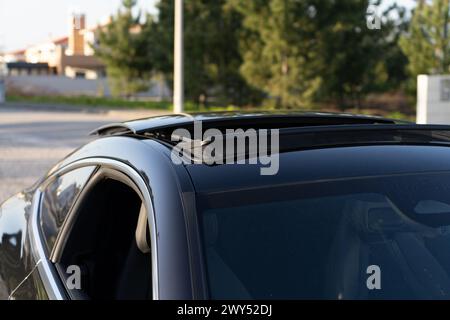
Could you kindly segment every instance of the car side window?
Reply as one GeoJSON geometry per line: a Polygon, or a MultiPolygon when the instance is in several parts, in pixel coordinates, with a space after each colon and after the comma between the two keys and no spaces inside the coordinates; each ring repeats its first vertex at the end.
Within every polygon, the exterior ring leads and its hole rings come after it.
{"type": "Polygon", "coordinates": [[[96,168],[92,166],[90,167],[85,167],[71,171],[57,178],[48,185],[44,190],[43,195],[40,216],[40,221],[44,241],[49,254],[52,251],[58,234],[66,217],[78,196],[96,168]]]}
{"type": "Polygon", "coordinates": [[[63,245],[55,257],[55,265],[71,299],[106,300],[116,299],[123,300],[144,300],[153,298],[151,243],[147,212],[140,195],[132,185],[132,181],[127,176],[109,169],[100,169],[90,183],[89,188],[77,201],[76,209],[71,212],[75,218],[70,218],[70,231],[64,234],[63,245]]]}

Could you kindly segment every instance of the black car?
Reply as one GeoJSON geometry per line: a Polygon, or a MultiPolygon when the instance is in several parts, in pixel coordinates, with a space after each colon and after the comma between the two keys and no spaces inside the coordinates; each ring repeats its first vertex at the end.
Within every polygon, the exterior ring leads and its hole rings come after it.
{"type": "Polygon", "coordinates": [[[99,138],[72,153],[32,187],[5,202],[0,208],[0,285],[11,299],[414,299],[450,299],[450,126],[422,126],[375,117],[318,113],[235,113],[224,114],[171,115],[106,126],[96,131],[99,138]],[[177,165],[172,157],[178,147],[172,138],[175,131],[194,132],[196,122],[202,122],[202,134],[211,129],[224,133],[226,141],[229,129],[278,131],[279,146],[269,153],[278,157],[279,170],[271,175],[261,174],[264,164],[260,162],[252,163],[251,142],[231,156],[237,163],[211,163],[197,157],[197,151],[207,148],[211,140],[181,138],[187,148],[179,156],[189,160],[177,165]]]}

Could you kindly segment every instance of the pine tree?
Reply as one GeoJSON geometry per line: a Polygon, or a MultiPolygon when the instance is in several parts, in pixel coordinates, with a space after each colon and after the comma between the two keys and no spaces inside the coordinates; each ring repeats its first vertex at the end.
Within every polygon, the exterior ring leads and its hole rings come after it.
{"type": "Polygon", "coordinates": [[[396,27],[386,12],[380,30],[368,30],[367,25],[367,11],[371,2],[367,0],[326,1],[318,0],[301,1],[283,0],[229,0],[230,4],[243,15],[245,31],[241,33],[241,51],[244,61],[241,71],[247,81],[252,85],[269,93],[279,107],[312,107],[315,101],[337,100],[339,104],[344,105],[346,100],[350,100],[354,106],[358,106],[363,96],[368,92],[375,89],[379,83],[386,82],[395,74],[395,68],[382,58],[389,48],[390,59],[401,63],[401,58],[396,50],[396,35],[393,31],[396,27]]]}
{"type": "Polygon", "coordinates": [[[450,69],[450,41],[449,43],[450,4],[450,0],[434,0],[430,2],[424,0],[420,0],[416,8],[413,13],[413,15],[408,33],[401,39],[400,44],[402,49],[410,61],[408,68],[411,74],[414,78],[420,74],[436,74],[449,73],[450,69]]]}
{"type": "Polygon", "coordinates": [[[98,36],[98,44],[94,46],[95,54],[105,63],[110,84],[113,95],[128,97],[140,91],[148,89],[150,78],[154,69],[154,60],[153,56],[158,53],[158,47],[155,40],[155,25],[154,20],[151,16],[147,14],[145,22],[141,23],[141,12],[134,16],[133,11],[136,5],[136,0],[123,0],[122,6],[115,15],[111,17],[110,23],[100,30],[98,36]]]}
{"type": "Polygon", "coordinates": [[[398,88],[406,78],[406,58],[401,51],[398,44],[398,39],[405,29],[407,24],[405,9],[395,4],[389,7],[383,12],[377,12],[376,15],[380,21],[379,29],[370,29],[367,25],[367,13],[371,5],[380,7],[381,1],[374,2],[363,0],[348,0],[336,3],[332,11],[333,15],[327,24],[323,26],[321,34],[324,46],[322,51],[325,55],[324,82],[320,92],[321,96],[336,102],[340,107],[361,107],[363,99],[367,94],[382,91],[392,91],[398,88]]]}
{"type": "Polygon", "coordinates": [[[320,86],[322,80],[314,71],[318,66],[316,56],[319,49],[319,43],[315,41],[317,32],[314,19],[317,12],[305,2],[282,0],[261,0],[257,1],[235,0],[230,0],[230,4],[243,15],[245,29],[241,34],[241,48],[244,61],[241,71],[247,81],[252,85],[268,93],[277,100],[277,105],[287,107],[301,106],[312,98],[320,86]]]}

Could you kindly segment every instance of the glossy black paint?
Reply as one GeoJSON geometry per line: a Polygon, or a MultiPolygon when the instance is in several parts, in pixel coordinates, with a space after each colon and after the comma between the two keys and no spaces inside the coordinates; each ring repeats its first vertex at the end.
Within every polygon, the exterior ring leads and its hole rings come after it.
{"type": "MultiPolygon", "coordinates": [[[[200,272],[198,260],[191,263],[190,248],[199,244],[188,243],[188,230],[183,208],[188,212],[190,206],[192,211],[194,190],[187,173],[182,167],[175,168],[165,154],[156,149],[166,148],[154,141],[143,142],[132,138],[120,137],[109,137],[94,141],[74,152],[52,169],[41,181],[48,179],[58,170],[78,160],[100,157],[118,160],[134,168],[148,182],[153,201],[156,218],[160,295],[160,299],[200,299],[205,298],[205,291],[200,272]]],[[[10,260],[0,259],[0,267],[2,279],[7,285],[7,292],[8,296],[33,270],[37,263],[33,258],[25,235],[28,235],[28,223],[33,192],[21,194],[5,202],[1,208],[0,223],[0,236],[4,239],[0,246],[0,253],[7,256],[10,260]],[[14,246],[11,246],[9,239],[13,236],[17,238],[14,246]]],[[[20,296],[19,290],[14,298],[27,300],[30,296],[20,296]]]]}
{"type": "Polygon", "coordinates": [[[187,173],[182,167],[176,168],[168,157],[160,150],[167,150],[160,143],[152,140],[144,141],[126,137],[107,137],[95,141],[83,147],[60,163],[52,172],[80,159],[94,158],[99,156],[120,161],[134,168],[148,182],[156,217],[160,299],[204,299],[202,283],[193,285],[193,278],[197,279],[202,277],[197,275],[198,271],[192,269],[189,253],[189,244],[184,212],[183,208],[187,206],[185,199],[193,198],[194,190],[187,173]]]}
{"type": "Polygon", "coordinates": [[[189,165],[186,167],[191,176],[197,193],[206,193],[221,192],[229,190],[258,188],[263,185],[272,185],[302,183],[357,177],[375,176],[450,170],[450,148],[440,146],[383,145],[361,146],[330,148],[295,151],[281,154],[278,174],[271,176],[260,176],[261,165],[232,165],[210,166],[202,164],[189,165]]]}
{"type": "Polygon", "coordinates": [[[2,298],[6,299],[33,270],[37,262],[33,260],[29,238],[29,220],[31,213],[32,191],[21,193],[6,201],[0,208],[0,286],[2,287],[0,290],[3,294],[2,298]]]}
{"type": "Polygon", "coordinates": [[[38,271],[37,265],[32,271],[25,279],[12,293],[10,297],[11,300],[48,300],[49,298],[46,292],[45,288],[38,271]]]}

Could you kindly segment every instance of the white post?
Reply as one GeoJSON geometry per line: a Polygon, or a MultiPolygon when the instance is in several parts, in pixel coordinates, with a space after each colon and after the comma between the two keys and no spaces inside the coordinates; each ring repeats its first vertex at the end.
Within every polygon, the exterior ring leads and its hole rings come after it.
{"type": "Polygon", "coordinates": [[[174,94],[173,98],[174,108],[174,113],[182,113],[184,109],[184,54],[183,19],[183,0],[175,0],[175,15],[174,38],[174,94]]]}
{"type": "Polygon", "coordinates": [[[429,100],[428,102],[429,96],[429,75],[419,75],[417,79],[417,103],[416,124],[428,124],[428,111],[429,100]]]}
{"type": "Polygon", "coordinates": [[[450,124],[450,75],[418,75],[417,96],[417,123],[422,124],[443,124],[447,125],[450,124]]]}

